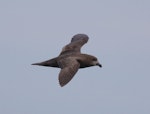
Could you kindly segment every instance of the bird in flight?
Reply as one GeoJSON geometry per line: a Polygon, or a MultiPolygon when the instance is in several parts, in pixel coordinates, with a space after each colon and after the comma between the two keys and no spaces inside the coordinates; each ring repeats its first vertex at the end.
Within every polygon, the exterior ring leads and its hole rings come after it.
{"type": "Polygon", "coordinates": [[[73,36],[70,43],[63,47],[61,52],[58,57],[53,58],[49,60],[43,62],[31,64],[34,65],[45,66],[50,67],[54,67],[61,68],[59,75],[59,83],[61,87],[65,86],[74,76],[77,72],[79,68],[84,68],[93,66],[97,66],[101,67],[103,66],[99,63],[97,58],[91,55],[87,54],[82,54],[81,52],[81,48],[84,44],[88,42],[89,37],[85,34],[77,34],[73,36]]]}

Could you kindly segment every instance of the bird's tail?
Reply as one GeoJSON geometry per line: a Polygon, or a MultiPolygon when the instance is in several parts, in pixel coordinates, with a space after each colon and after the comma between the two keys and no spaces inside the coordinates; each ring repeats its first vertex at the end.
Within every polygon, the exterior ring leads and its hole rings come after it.
{"type": "Polygon", "coordinates": [[[42,62],[30,64],[33,65],[46,66],[51,67],[59,67],[57,63],[56,58],[55,58],[42,62]]]}
{"type": "Polygon", "coordinates": [[[43,63],[34,63],[32,64],[30,65],[38,65],[43,66],[43,63]]]}
{"type": "Polygon", "coordinates": [[[47,61],[43,61],[45,62],[34,63],[30,65],[34,65],[45,66],[49,66],[48,62],[47,61]]]}

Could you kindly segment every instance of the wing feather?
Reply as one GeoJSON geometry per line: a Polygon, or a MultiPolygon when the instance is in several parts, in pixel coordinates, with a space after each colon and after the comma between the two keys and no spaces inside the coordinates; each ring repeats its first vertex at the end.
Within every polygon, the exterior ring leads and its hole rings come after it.
{"type": "Polygon", "coordinates": [[[78,70],[80,66],[80,64],[74,59],[65,59],[58,62],[59,66],[60,64],[61,70],[59,74],[59,82],[60,86],[64,87],[63,86],[65,85],[71,80],[78,70]]]}
{"type": "Polygon", "coordinates": [[[68,45],[64,46],[60,54],[60,55],[68,53],[70,54],[71,53],[80,53],[81,48],[84,44],[88,42],[88,38],[89,39],[87,35],[83,34],[78,34],[74,36],[72,37],[74,38],[72,38],[70,43],[68,45]]]}

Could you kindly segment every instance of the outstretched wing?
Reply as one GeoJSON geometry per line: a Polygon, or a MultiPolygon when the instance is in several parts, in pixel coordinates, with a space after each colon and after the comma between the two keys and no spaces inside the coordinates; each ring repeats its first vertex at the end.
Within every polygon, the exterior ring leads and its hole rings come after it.
{"type": "Polygon", "coordinates": [[[66,54],[71,53],[80,53],[81,48],[84,44],[88,42],[88,38],[89,39],[87,35],[83,34],[78,34],[74,36],[73,37],[70,43],[64,47],[63,48],[60,54],[60,55],[64,54],[68,53],[66,54]]]}
{"type": "Polygon", "coordinates": [[[60,66],[61,70],[59,74],[59,83],[62,88],[64,85],[65,85],[71,80],[78,70],[80,66],[80,64],[73,58],[66,58],[64,59],[59,61],[58,64],[60,66]]]}

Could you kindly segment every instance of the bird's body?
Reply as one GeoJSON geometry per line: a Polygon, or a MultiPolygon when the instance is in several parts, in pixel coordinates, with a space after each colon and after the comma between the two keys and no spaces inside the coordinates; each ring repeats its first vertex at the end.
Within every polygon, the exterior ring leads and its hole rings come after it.
{"type": "Polygon", "coordinates": [[[31,64],[33,65],[37,65],[50,67],[54,67],[61,68],[61,70],[59,74],[59,82],[61,86],[63,86],[67,84],[73,77],[78,70],[80,68],[84,68],[92,66],[96,66],[97,65],[101,67],[102,67],[100,63],[98,62],[97,58],[91,55],[86,54],[82,54],[80,51],[81,47],[88,41],[88,36],[84,34],[78,34],[72,37],[71,43],[70,43],[64,47],[63,48],[59,56],[49,60],[43,62],[31,64]]]}
{"type": "Polygon", "coordinates": [[[43,62],[31,64],[34,65],[45,66],[49,67],[53,67],[60,68],[60,66],[58,64],[60,60],[64,60],[67,61],[67,59],[72,59],[70,60],[75,59],[79,62],[80,66],[79,68],[84,68],[92,66],[95,66],[93,64],[89,64],[88,60],[89,62],[91,58],[93,58],[95,57],[87,54],[70,54],[72,55],[59,56],[51,59],[43,62]]]}

